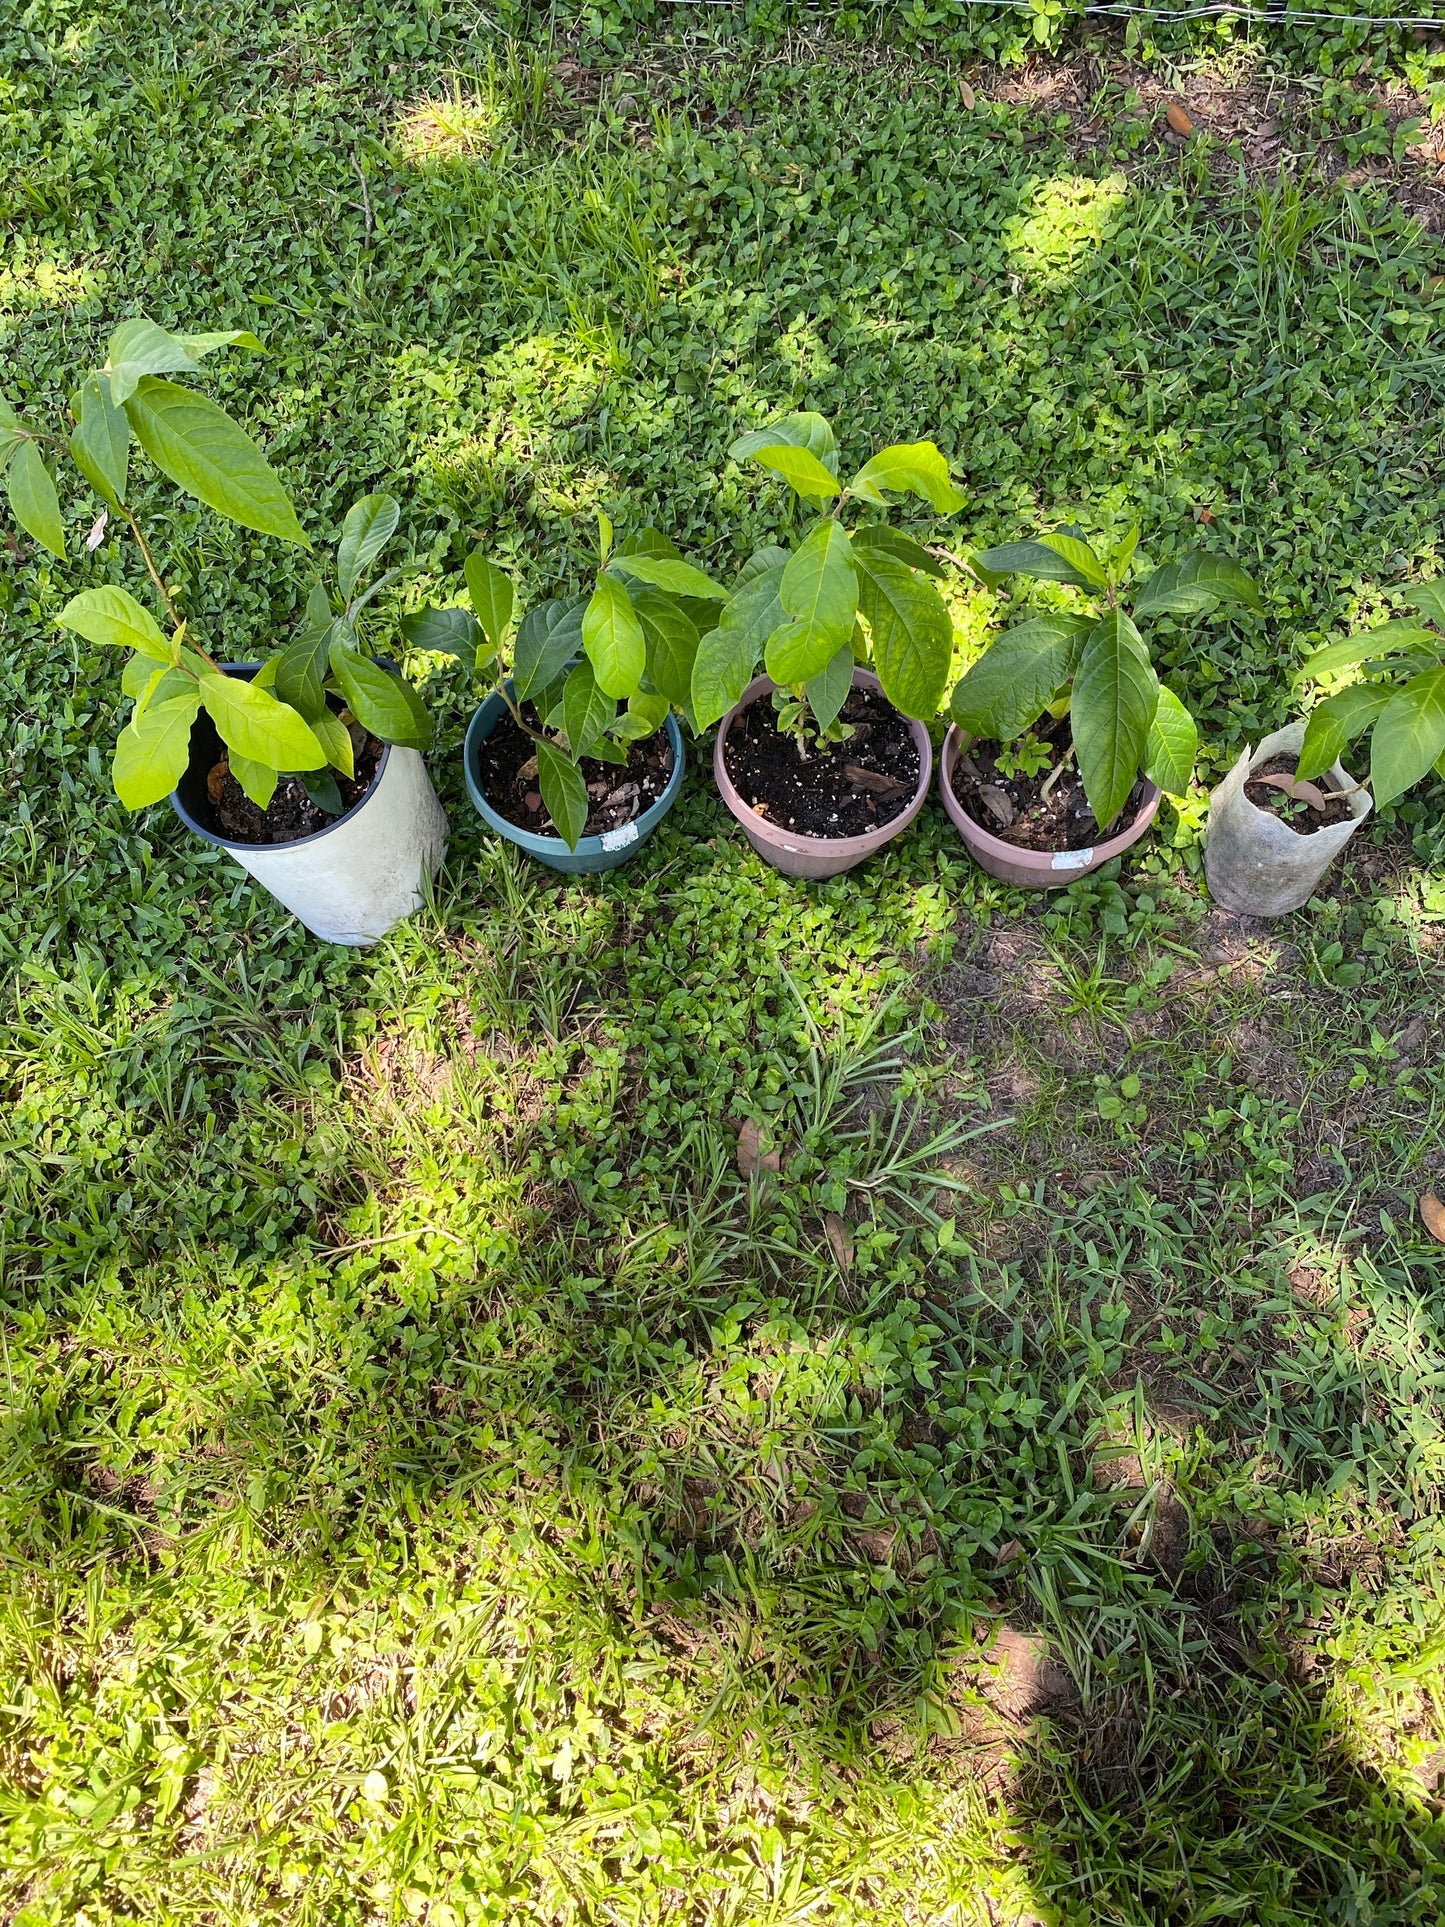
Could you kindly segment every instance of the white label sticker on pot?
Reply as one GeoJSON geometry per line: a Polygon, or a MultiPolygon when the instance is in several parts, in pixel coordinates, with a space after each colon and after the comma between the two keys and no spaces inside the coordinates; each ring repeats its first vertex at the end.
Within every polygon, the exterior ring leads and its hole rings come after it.
{"type": "Polygon", "coordinates": [[[1094,855],[1093,848],[1054,853],[1051,859],[1051,869],[1065,871],[1085,868],[1092,863],[1094,855]]]}
{"type": "Polygon", "coordinates": [[[618,827],[601,833],[600,842],[603,850],[610,852],[626,848],[638,840],[638,829],[636,819],[618,827]]]}

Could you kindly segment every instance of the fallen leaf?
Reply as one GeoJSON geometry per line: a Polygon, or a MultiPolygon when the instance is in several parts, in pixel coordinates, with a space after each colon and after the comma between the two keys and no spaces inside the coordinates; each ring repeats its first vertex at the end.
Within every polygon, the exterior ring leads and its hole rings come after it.
{"type": "Polygon", "coordinates": [[[1198,511],[1198,518],[1201,523],[1206,525],[1214,523],[1215,515],[1213,510],[1207,506],[1203,506],[1198,511]]]}
{"type": "Polygon", "coordinates": [[[845,775],[851,783],[879,795],[893,794],[908,788],[907,784],[884,774],[855,765],[845,765],[845,775]]]}
{"type": "Polygon", "coordinates": [[[824,1215],[824,1227],[828,1242],[840,1270],[846,1274],[851,1273],[854,1264],[855,1250],[854,1241],[850,1228],[845,1220],[837,1214],[831,1212],[824,1215]]]}
{"type": "Polygon", "coordinates": [[[1177,134],[1186,139],[1193,133],[1194,125],[1191,117],[1180,101],[1173,101],[1168,106],[1166,116],[1170,128],[1177,134]]]}
{"type": "Polygon", "coordinates": [[[974,89],[966,79],[960,77],[959,84],[960,99],[965,110],[972,111],[976,103],[976,98],[974,89]]]}
{"type": "Polygon", "coordinates": [[[518,768],[517,773],[518,780],[527,781],[536,777],[538,773],[538,757],[534,755],[518,768]]]}
{"type": "Polygon", "coordinates": [[[736,1154],[736,1161],[741,1175],[751,1181],[761,1172],[778,1173],[781,1167],[781,1153],[775,1149],[765,1152],[761,1150],[762,1127],[755,1119],[744,1120],[739,1130],[736,1154]]]}
{"type": "Polygon", "coordinates": [[[1445,1206],[1433,1191],[1424,1193],[1420,1200],[1420,1213],[1425,1226],[1437,1241],[1445,1244],[1445,1206]]]}
{"type": "Polygon", "coordinates": [[[1003,791],[992,785],[979,785],[978,796],[990,813],[1005,828],[1010,827],[1015,819],[1015,810],[1010,800],[1003,791]]]}
{"type": "Polygon", "coordinates": [[[225,779],[229,771],[228,759],[223,756],[209,771],[207,777],[207,791],[213,806],[219,806],[225,779]]]}
{"type": "Polygon", "coordinates": [[[1010,1539],[1001,1550],[996,1561],[996,1568],[1001,1568],[1013,1562],[1022,1556],[1023,1549],[1020,1543],[1015,1539],[1010,1539]]]}
{"type": "Polygon", "coordinates": [[[1328,805],[1328,799],[1315,784],[1308,781],[1295,779],[1283,773],[1273,773],[1255,779],[1265,785],[1277,788],[1293,799],[1306,801],[1314,810],[1323,811],[1328,805]]]}
{"type": "Polygon", "coordinates": [[[103,508],[95,520],[87,536],[85,544],[87,551],[93,552],[100,544],[104,538],[108,522],[108,510],[103,508]]]}

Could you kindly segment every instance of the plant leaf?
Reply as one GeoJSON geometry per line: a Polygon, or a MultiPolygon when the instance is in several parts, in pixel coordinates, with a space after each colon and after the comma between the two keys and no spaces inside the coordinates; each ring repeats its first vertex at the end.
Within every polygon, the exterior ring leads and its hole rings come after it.
{"type": "Polygon", "coordinates": [[[598,689],[594,668],[585,657],[568,675],[562,697],[563,725],[571,755],[574,761],[589,753],[592,745],[616,719],[616,701],[598,689]]]}
{"type": "Polygon", "coordinates": [[[1192,716],[1175,693],[1166,686],[1160,684],[1154,717],[1150,724],[1145,749],[1144,772],[1159,789],[1171,797],[1184,797],[1192,779],[1198,752],[1198,728],[1192,716]]]}
{"type": "Polygon", "coordinates": [[[1022,541],[1002,545],[978,552],[971,560],[983,579],[996,581],[1011,573],[1019,573],[1038,579],[1055,581],[1086,589],[1097,587],[1097,582],[1078,568],[1057,548],[1042,541],[1022,541]]]}
{"type": "Polygon", "coordinates": [[[1430,770],[1445,749],[1445,665],[1438,665],[1415,677],[1391,699],[1375,723],[1371,745],[1371,785],[1377,807],[1382,807],[1407,790],[1430,770]]]}
{"type": "Polygon", "coordinates": [[[923,546],[905,533],[885,523],[864,524],[853,531],[851,539],[855,553],[861,548],[873,549],[892,555],[910,567],[935,578],[944,578],[947,570],[923,546]]]}
{"type": "Polygon", "coordinates": [[[837,470],[836,441],[830,425],[824,417],[810,410],[793,413],[773,424],[746,433],[734,441],[728,451],[731,459],[741,462],[754,456],[762,449],[788,445],[805,449],[819,459],[836,478],[837,470]]]}
{"type": "Polygon", "coordinates": [[[556,830],[569,849],[575,850],[585,829],[589,808],[586,782],[577,766],[558,749],[547,743],[540,743],[537,752],[539,785],[543,800],[556,830]]]}
{"type": "Polygon", "coordinates": [[[16,520],[34,540],[62,559],[65,554],[64,530],[56,488],[35,441],[27,437],[16,449],[5,472],[8,501],[16,520]]]}
{"type": "Polygon", "coordinates": [[[953,652],[952,622],[946,606],[930,582],[917,576],[897,557],[867,547],[850,551],[858,573],[858,606],[871,631],[873,664],[889,700],[906,716],[927,721],[937,715],[946,689],[953,652]]]}
{"type": "Polygon", "coordinates": [[[1383,658],[1420,649],[1435,650],[1441,639],[1430,629],[1409,621],[1392,621],[1376,628],[1325,646],[1311,654],[1297,672],[1296,681],[1318,680],[1375,658],[1383,658]]]}
{"type": "Polygon", "coordinates": [[[1085,639],[1094,625],[1091,617],[1051,616],[1036,619],[1000,634],[956,686],[951,703],[952,719],[969,734],[1009,742],[1036,721],[1076,670],[1085,639]]]}
{"type": "Polygon", "coordinates": [[[818,727],[825,730],[835,721],[851,689],[855,664],[851,641],[839,650],[821,673],[808,681],[805,688],[809,708],[818,727]]]}
{"type": "Polygon", "coordinates": [[[625,586],[614,577],[602,573],[582,618],[582,643],[594,668],[600,690],[615,698],[626,698],[637,692],[646,666],[646,639],[625,586]]]}
{"type": "Polygon", "coordinates": [[[840,486],[836,479],[818,458],[807,449],[786,444],[764,446],[754,452],[750,458],[781,476],[802,499],[828,501],[839,494],[840,486]]]}
{"type": "Polygon", "coordinates": [[[628,735],[633,739],[641,739],[653,734],[662,726],[671,706],[667,698],[659,693],[641,692],[629,699],[626,715],[622,720],[628,727],[628,735]]]}
{"type": "Polygon", "coordinates": [[[494,652],[500,650],[515,608],[515,593],[513,583],[506,573],[477,549],[467,556],[464,565],[464,573],[474,615],[494,652]]]}
{"type": "Polygon", "coordinates": [[[1143,643],[1131,619],[1116,610],[1096,623],[1086,638],[1074,680],[1071,719],[1076,756],[1086,795],[1101,830],[1109,829],[1133,788],[1145,755],[1149,730],[1157,707],[1159,687],[1143,643]]]}
{"type": "Polygon", "coordinates": [[[246,432],[209,399],[158,378],[146,376],[125,404],[125,411],[138,443],[168,477],[203,503],[241,525],[309,549],[309,544],[282,483],[246,432]]]}
{"type": "Polygon", "coordinates": [[[383,491],[363,496],[351,507],[345,518],[337,554],[338,583],[343,603],[350,604],[358,580],[365,574],[394,534],[400,520],[400,506],[397,499],[383,491]]]}
{"type": "Polygon", "coordinates": [[[1309,714],[1296,770],[1296,779],[1311,780],[1333,767],[1351,741],[1364,732],[1392,700],[1395,692],[1389,685],[1357,683],[1321,701],[1309,714]]]}
{"type": "Polygon", "coordinates": [[[262,344],[253,333],[243,330],[175,336],[149,319],[142,317],[120,324],[111,337],[103,373],[108,377],[113,403],[118,408],[129,400],[143,377],[190,370],[204,357],[218,347],[236,345],[262,351],[262,344]]]}
{"type": "Polygon", "coordinates": [[[385,668],[334,634],[329,649],[330,664],[349,708],[365,729],[389,744],[423,750],[431,745],[432,721],[421,699],[399,675],[385,668]]]}
{"type": "Polygon", "coordinates": [[[272,800],[279,780],[279,771],[267,763],[255,761],[231,749],[227,758],[229,770],[250,800],[263,812],[272,800]]]}
{"type": "Polygon", "coordinates": [[[634,608],[642,624],[646,641],[646,674],[653,687],[673,706],[686,711],[691,705],[693,671],[699,647],[699,634],[692,620],[662,593],[650,591],[645,586],[633,596],[634,608]]]}
{"type": "Polygon", "coordinates": [[[399,625],[401,633],[410,646],[423,650],[451,655],[470,666],[480,668],[484,664],[477,658],[485,651],[485,660],[490,660],[495,652],[485,639],[482,627],[470,610],[453,606],[443,608],[427,607],[401,618],[399,625]]]}
{"type": "Polygon", "coordinates": [[[750,579],[724,607],[718,625],[700,639],[693,667],[691,685],[693,711],[698,729],[708,728],[736,705],[754,674],[770,636],[787,619],[779,596],[785,566],[775,565],[750,579]]]}
{"type": "Polygon", "coordinates": [[[124,499],[128,476],[130,425],[123,411],[112,404],[107,382],[102,376],[91,374],[71,402],[77,425],[70,439],[70,453],[80,471],[108,504],[115,508],[124,499]]]}
{"type": "Polygon", "coordinates": [[[229,677],[217,671],[205,671],[199,678],[200,697],[228,748],[256,762],[284,770],[303,770],[321,767],[327,759],[316,736],[300,714],[266,690],[239,677],[229,677]]]}
{"type": "Polygon", "coordinates": [[[307,717],[309,725],[325,753],[328,764],[338,769],[349,778],[355,775],[353,746],[350,732],[328,705],[324,703],[318,713],[307,717]]]}
{"type": "Polygon", "coordinates": [[[1162,614],[1208,614],[1222,601],[1239,602],[1258,613],[1263,610],[1259,592],[1251,577],[1231,558],[1204,551],[1192,551],[1152,572],[1134,597],[1134,612],[1140,618],[1162,614]]]}
{"type": "Polygon", "coordinates": [[[331,629],[329,623],[325,630],[304,634],[281,651],[277,659],[274,686],[280,699],[295,709],[311,724],[326,707],[325,680],[328,666],[331,629]]]}
{"type": "Polygon", "coordinates": [[[200,705],[199,693],[196,689],[149,707],[139,721],[133,721],[118,733],[111,773],[116,794],[126,807],[136,811],[162,799],[174,789],[189,761],[191,729],[200,705]]]}
{"type": "Polygon", "coordinates": [[[60,624],[98,645],[132,649],[151,660],[169,665],[172,660],[172,646],[155,620],[128,592],[118,587],[104,586],[81,591],[69,601],[58,617],[60,624]]]}
{"type": "Polygon", "coordinates": [[[580,652],[583,640],[582,621],[589,600],[585,597],[549,600],[528,610],[520,622],[515,640],[513,679],[515,692],[519,700],[535,697],[558,678],[572,658],[580,652]]]}
{"type": "Polygon", "coordinates": [[[785,567],[790,557],[790,550],[776,544],[769,544],[754,552],[740,567],[735,585],[734,593],[761,577],[785,567]]]}
{"type": "Polygon", "coordinates": [[[1445,627],[1445,577],[1413,586],[1406,591],[1405,598],[1408,603],[1419,610],[1435,623],[1445,627]]]}
{"type": "Polygon", "coordinates": [[[844,645],[850,646],[858,602],[858,581],[846,532],[836,520],[828,519],[817,524],[789,560],[782,573],[779,595],[784,611],[795,620],[769,637],[764,655],[768,674],[780,685],[795,686],[820,674],[844,645]]]}
{"type": "Polygon", "coordinates": [[[615,547],[614,559],[624,556],[642,555],[677,558],[679,554],[677,547],[667,536],[654,527],[646,526],[622,539],[615,547]]]}
{"type": "Polygon", "coordinates": [[[851,492],[865,500],[887,506],[884,490],[898,493],[912,493],[928,501],[938,514],[952,513],[963,506],[967,498],[952,482],[945,457],[933,442],[926,440],[910,444],[898,444],[886,448],[871,458],[849,484],[851,492]]]}
{"type": "Polygon", "coordinates": [[[680,559],[643,554],[617,554],[612,561],[612,568],[675,595],[725,602],[730,598],[731,592],[717,583],[703,571],[680,559]]]}

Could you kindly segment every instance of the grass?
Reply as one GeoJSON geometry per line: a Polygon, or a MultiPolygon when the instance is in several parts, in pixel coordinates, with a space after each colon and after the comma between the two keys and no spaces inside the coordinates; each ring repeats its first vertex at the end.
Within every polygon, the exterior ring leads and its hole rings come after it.
{"type": "MultiPolygon", "coordinates": [[[[19,1923],[341,1922],[1434,1922],[1445,1894],[1442,1522],[1445,1262],[1414,1208],[1440,1179],[1445,899],[1438,784],[1386,814],[1306,913],[1253,931],[1211,908],[1200,883],[1201,787],[1127,870],[1032,899],[974,870],[940,812],[851,878],[800,888],[759,864],[698,772],[643,859],[599,881],[558,881],[483,837],[459,779],[466,692],[434,684],[452,852],[433,907],[364,955],[325,950],[161,809],[132,820],[110,798],[104,759],[120,701],[114,667],[53,626],[65,594],[124,571],[111,541],[64,568],[22,545],[4,579],[3,1300],[0,1904],[19,1923]],[[733,1148],[747,1118],[783,1156],[780,1173],[745,1184],[733,1148]]],[[[1163,639],[1165,668],[1204,716],[1206,782],[1290,705],[1286,666],[1441,566],[1441,243],[1378,181],[1337,180],[1339,117],[1292,95],[1291,170],[1262,175],[1206,137],[1176,153],[1107,74],[1092,113],[985,87],[967,114],[945,61],[812,41],[637,41],[588,67],[567,47],[518,54],[431,13],[217,8],[182,23],[122,0],[99,16],[50,4],[4,26],[2,379],[11,399],[52,395],[121,314],[261,329],[271,352],[215,378],[286,468],[318,539],[363,486],[404,494],[421,597],[482,539],[537,592],[582,576],[592,508],[673,527],[694,554],[728,560],[782,512],[723,460],[731,433],[791,404],[829,412],[850,457],[899,432],[936,432],[971,494],[957,540],[999,540],[1064,511],[1102,532],[1138,512],[1156,560],[1208,529],[1260,574],[1268,612],[1163,639]]],[[[242,657],[292,619],[308,578],[268,546],[185,512],[160,528],[166,572],[198,628],[242,657]]],[[[956,575],[949,588],[966,647],[995,606],[956,575]]]]}

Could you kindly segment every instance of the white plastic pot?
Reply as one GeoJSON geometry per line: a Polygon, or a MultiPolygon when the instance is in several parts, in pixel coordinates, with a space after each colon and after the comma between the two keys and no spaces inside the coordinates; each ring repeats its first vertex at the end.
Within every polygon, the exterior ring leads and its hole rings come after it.
{"type": "MultiPolygon", "coordinates": [[[[1372,809],[1372,800],[1365,790],[1355,790],[1345,800],[1353,820],[1301,834],[1272,811],[1258,808],[1244,793],[1244,785],[1255,770],[1277,756],[1297,757],[1304,738],[1306,722],[1299,720],[1263,739],[1255,750],[1246,750],[1212,795],[1206,836],[1205,873],[1210,893],[1224,908],[1245,916],[1278,917],[1306,905],[1330,867],[1372,809]]],[[[1329,774],[1338,788],[1352,790],[1355,781],[1338,761],[1329,774]]]]}
{"type": "Polygon", "coordinates": [[[386,745],[370,788],[351,809],[317,833],[287,844],[253,846],[221,836],[206,790],[206,774],[221,754],[221,742],[204,710],[193,727],[190,766],[170,799],[182,821],[199,836],[225,850],[321,940],[358,947],[373,943],[422,904],[425,881],[439,866],[445,854],[448,825],[419,752],[386,745]]]}

